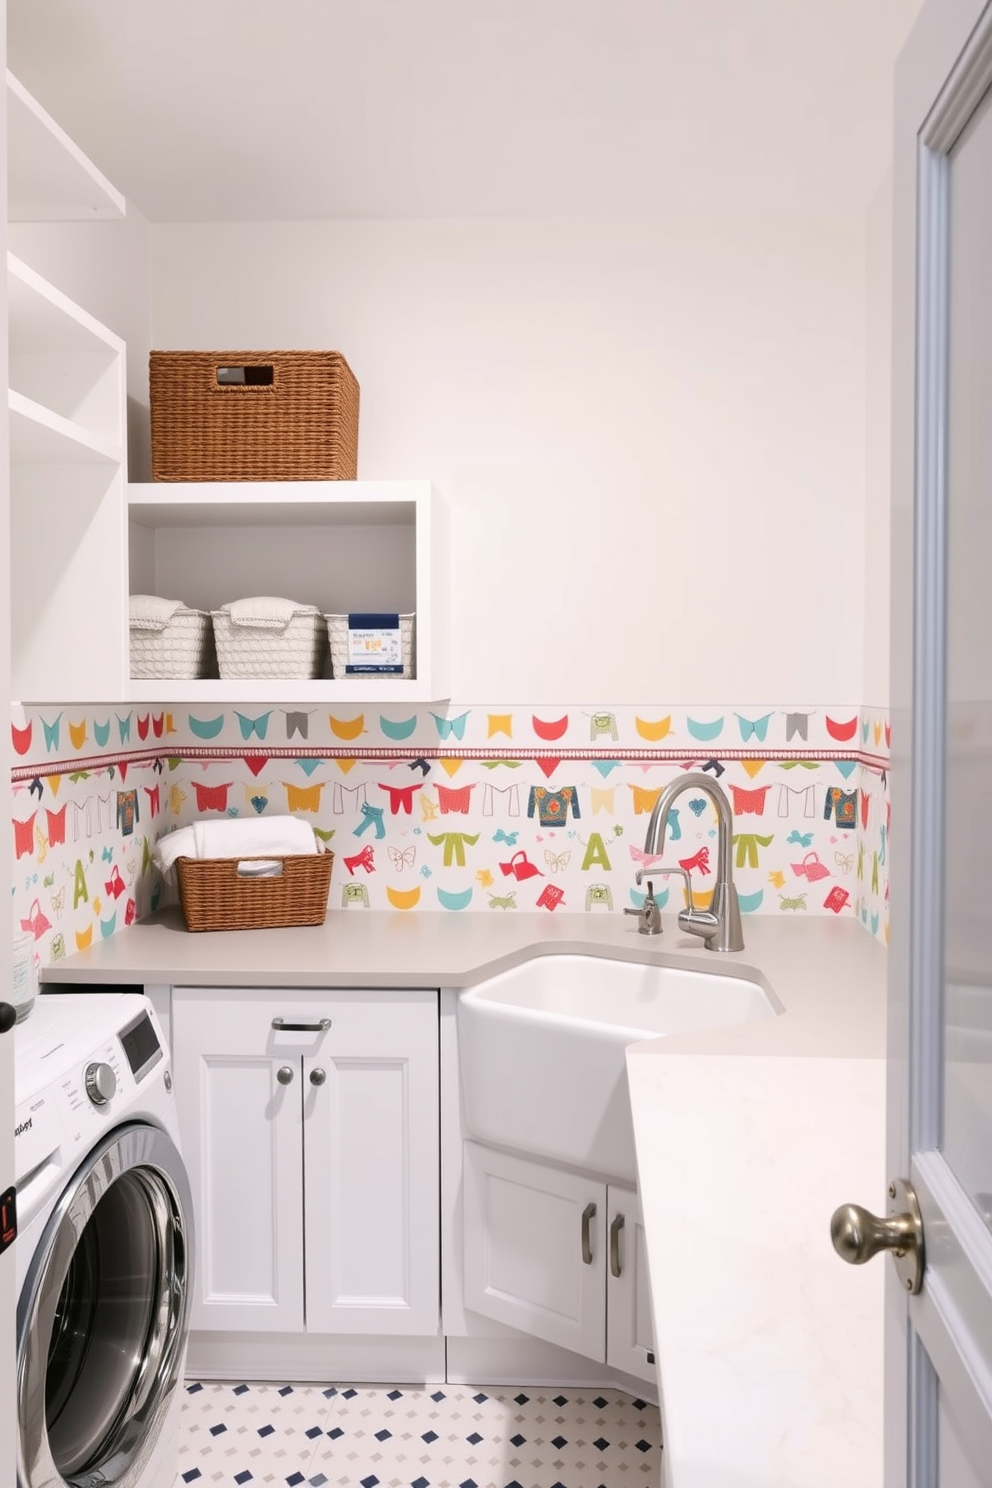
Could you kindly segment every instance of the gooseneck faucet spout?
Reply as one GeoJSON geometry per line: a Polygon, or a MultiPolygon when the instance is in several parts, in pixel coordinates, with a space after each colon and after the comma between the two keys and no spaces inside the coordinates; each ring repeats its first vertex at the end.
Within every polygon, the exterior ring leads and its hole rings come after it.
{"type": "Polygon", "coordinates": [[[733,881],[732,857],[733,817],[729,801],[721,787],[706,774],[695,772],[677,778],[664,789],[654,804],[648,824],[644,848],[645,858],[661,856],[664,851],[669,815],[675,800],[687,790],[699,792],[708,798],[716,810],[718,822],[717,877],[709,909],[694,908],[689,894],[689,907],[678,913],[678,923],[681,929],[703,938],[707,949],[726,952],[741,951],[744,945],[738,896],[733,881]]]}

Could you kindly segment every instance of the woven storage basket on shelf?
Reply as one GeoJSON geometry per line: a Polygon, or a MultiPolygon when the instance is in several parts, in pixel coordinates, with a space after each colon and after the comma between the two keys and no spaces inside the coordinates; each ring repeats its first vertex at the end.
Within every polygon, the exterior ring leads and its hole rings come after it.
{"type": "Polygon", "coordinates": [[[316,607],[300,605],[283,627],[236,622],[227,606],[211,613],[220,678],[270,678],[309,679],[321,676],[327,654],[327,635],[322,616],[316,607]]]}
{"type": "Polygon", "coordinates": [[[188,931],[228,930],[324,924],[326,915],[334,854],[284,855],[275,859],[242,858],[202,859],[179,857],[176,862],[180,902],[188,931]],[[239,873],[239,863],[277,861],[282,864],[282,873],[271,877],[239,873]]]}
{"type": "Polygon", "coordinates": [[[149,362],[149,381],[153,479],[159,481],[316,480],[356,480],[360,392],[358,383],[342,353],[334,351],[151,351],[149,362]]]}
{"type": "Polygon", "coordinates": [[[180,679],[216,676],[216,665],[211,618],[208,612],[186,608],[175,611],[168,621],[161,623],[132,615],[129,623],[130,677],[137,679],[180,679]]]}
{"type": "Polygon", "coordinates": [[[399,619],[402,669],[401,673],[372,670],[349,672],[347,668],[349,659],[349,624],[351,617],[347,614],[325,614],[325,618],[330,648],[332,676],[337,679],[347,677],[353,679],[398,676],[408,679],[414,677],[414,614],[400,614],[399,619]]]}

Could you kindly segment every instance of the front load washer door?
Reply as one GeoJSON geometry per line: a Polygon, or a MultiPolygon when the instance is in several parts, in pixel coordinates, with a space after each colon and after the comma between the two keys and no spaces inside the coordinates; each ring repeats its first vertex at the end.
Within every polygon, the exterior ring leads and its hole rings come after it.
{"type": "Polygon", "coordinates": [[[171,1138],[159,1128],[136,1123],[118,1128],[93,1149],[68,1184],[47,1224],[23,1286],[18,1306],[18,1488],[138,1488],[173,1400],[184,1362],[193,1252],[191,1195],[183,1161],[171,1138]]]}

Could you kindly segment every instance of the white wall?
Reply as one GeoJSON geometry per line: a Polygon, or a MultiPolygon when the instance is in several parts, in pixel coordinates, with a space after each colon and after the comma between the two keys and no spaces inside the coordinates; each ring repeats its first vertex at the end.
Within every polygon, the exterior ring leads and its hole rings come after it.
{"type": "Polygon", "coordinates": [[[892,174],[890,168],[870,206],[866,218],[866,473],[864,551],[864,677],[862,703],[885,709],[889,703],[890,570],[892,359],[892,174]]]}
{"type": "Polygon", "coordinates": [[[773,218],[766,215],[699,219],[394,221],[152,226],[152,345],[223,350],[322,347],[343,350],[362,384],[360,477],[429,476],[446,493],[453,516],[453,698],[477,701],[599,703],[858,702],[862,696],[865,511],[865,230],[863,217],[773,218]]]}

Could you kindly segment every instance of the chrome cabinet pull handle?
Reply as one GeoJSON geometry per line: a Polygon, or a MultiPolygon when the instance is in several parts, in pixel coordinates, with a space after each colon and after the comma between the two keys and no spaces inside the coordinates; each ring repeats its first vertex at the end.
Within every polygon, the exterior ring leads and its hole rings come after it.
{"type": "Polygon", "coordinates": [[[331,1027],[331,1018],[323,1018],[316,1022],[309,1023],[305,1022],[287,1022],[281,1017],[274,1017],[271,1021],[272,1030],[278,1031],[323,1032],[331,1027]]]}
{"type": "Polygon", "coordinates": [[[287,1086],[292,1083],[294,1076],[294,1070],[290,1065],[281,1066],[277,1071],[276,1076],[277,1081],[280,1085],[287,1086]]]}
{"type": "Polygon", "coordinates": [[[621,1274],[620,1251],[620,1232],[624,1229],[625,1219],[623,1213],[617,1213],[610,1226],[610,1271],[614,1278],[619,1278],[621,1274]]]}
{"type": "Polygon", "coordinates": [[[311,1070],[309,1077],[311,1085],[317,1087],[322,1086],[325,1082],[327,1077],[326,1072],[323,1068],[318,1067],[311,1070]]]}
{"type": "Polygon", "coordinates": [[[582,1260],[585,1265],[592,1265],[593,1257],[591,1242],[591,1222],[597,1211],[596,1202],[589,1202],[582,1213],[581,1228],[581,1238],[582,1260]]]}

